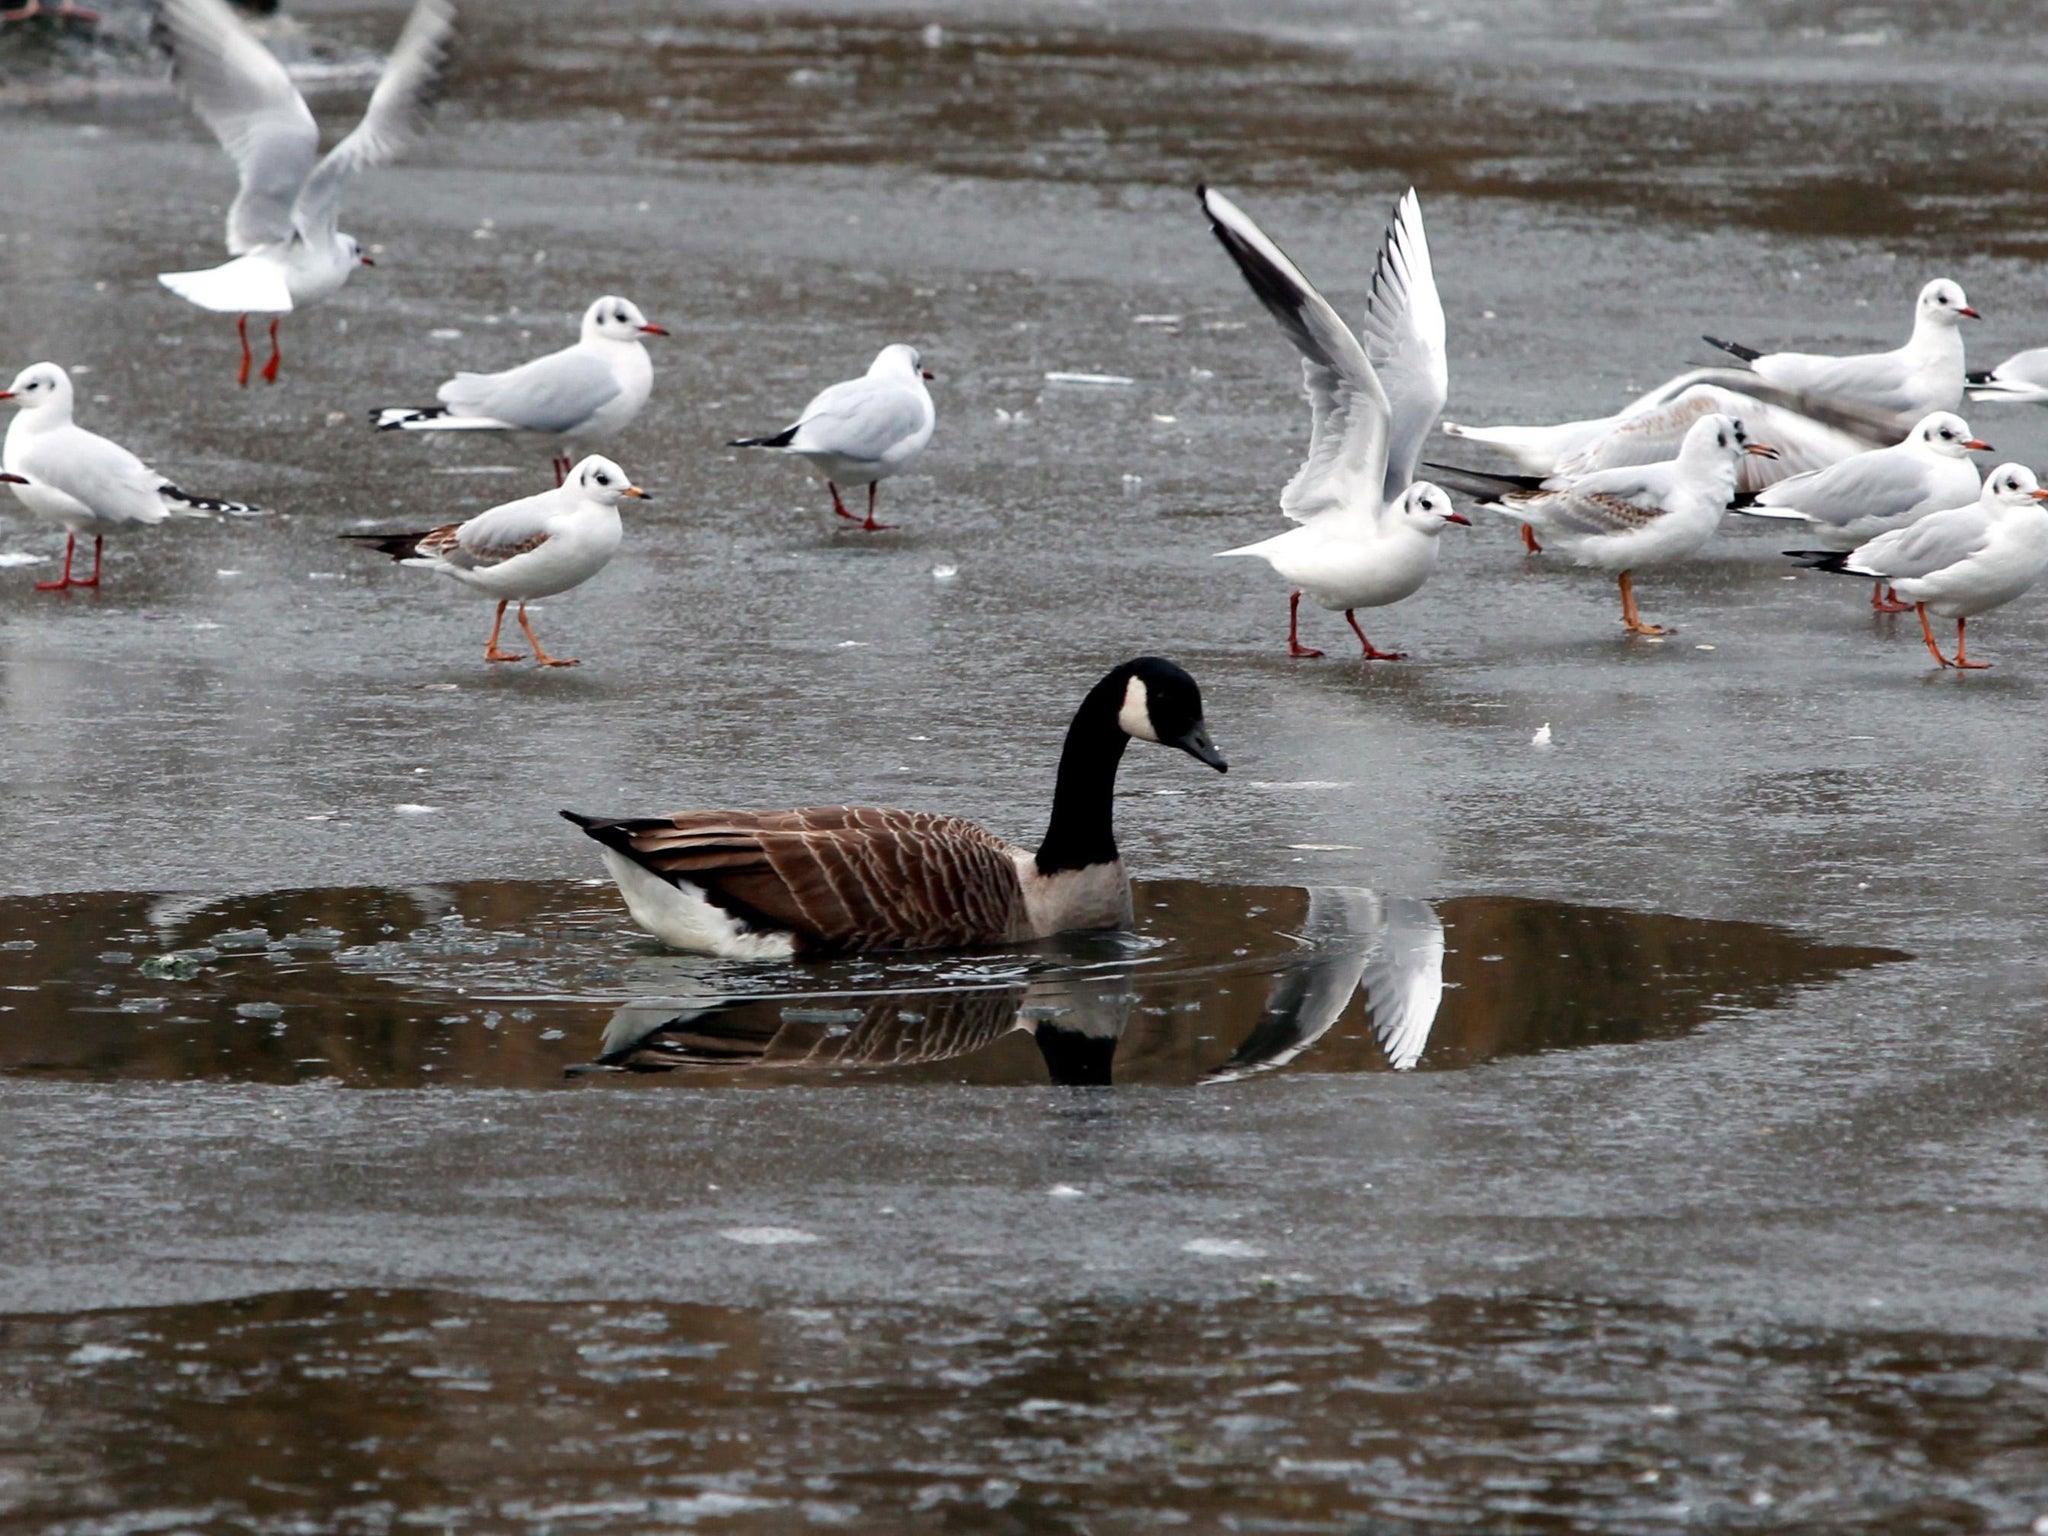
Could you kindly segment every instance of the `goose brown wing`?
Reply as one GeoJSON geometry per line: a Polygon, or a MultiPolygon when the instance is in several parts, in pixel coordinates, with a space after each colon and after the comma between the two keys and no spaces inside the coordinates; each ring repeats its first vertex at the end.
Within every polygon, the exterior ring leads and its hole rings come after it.
{"type": "Polygon", "coordinates": [[[1002,942],[1011,937],[1023,913],[1023,895],[1011,847],[992,834],[959,818],[890,808],[815,807],[771,812],[706,811],[587,825],[586,830],[659,875],[696,884],[716,904],[750,924],[791,931],[805,954],[969,946],[1002,942]]]}

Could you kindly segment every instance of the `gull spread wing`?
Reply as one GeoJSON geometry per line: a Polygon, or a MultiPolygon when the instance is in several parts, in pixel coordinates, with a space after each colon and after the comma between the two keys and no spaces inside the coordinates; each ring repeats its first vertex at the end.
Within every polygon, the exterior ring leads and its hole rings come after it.
{"type": "Polygon", "coordinates": [[[1215,234],[1258,297],[1303,355],[1304,378],[1313,411],[1309,456],[1281,494],[1281,508],[1288,517],[1304,522],[1322,513],[1370,504],[1375,515],[1380,509],[1387,477],[1391,407],[1385,390],[1364,348],[1323,296],[1276,244],[1246,215],[1222,195],[1204,187],[1197,192],[1215,234]]]}
{"type": "Polygon", "coordinates": [[[1385,939],[1386,919],[1381,897],[1371,889],[1347,887],[1312,887],[1300,937],[1309,947],[1304,957],[1274,976],[1261,1018],[1224,1063],[1205,1076],[1204,1082],[1225,1082],[1286,1066],[1318,1042],[1338,1020],[1365,973],[1370,959],[1385,939]]]}
{"type": "Polygon", "coordinates": [[[292,206],[318,157],[319,130],[306,104],[279,61],[254,37],[223,0],[161,0],[155,14],[155,37],[171,56],[174,77],[192,107],[237,166],[241,186],[227,216],[226,243],[231,256],[290,237],[292,206]]]}
{"type": "Polygon", "coordinates": [[[571,347],[513,369],[493,374],[459,373],[436,392],[441,402],[457,415],[488,418],[516,428],[565,434],[580,426],[621,391],[616,375],[598,359],[571,347]]]}
{"type": "Polygon", "coordinates": [[[1385,933],[1381,946],[1368,963],[1362,979],[1368,1015],[1377,1040],[1391,1065],[1398,1071],[1412,1070],[1424,1050],[1442,1000],[1445,930],[1431,906],[1417,898],[1394,896],[1384,902],[1385,933]]]}
{"type": "Polygon", "coordinates": [[[453,33],[456,12],[451,0],[417,0],[359,124],[319,162],[305,181],[291,212],[300,232],[333,231],[344,184],[354,172],[394,161],[418,138],[436,98],[453,33]]]}
{"type": "Polygon", "coordinates": [[[1362,341],[1390,404],[1388,463],[1382,491],[1383,502],[1392,504],[1414,480],[1424,444],[1449,396],[1445,313],[1436,287],[1417,194],[1411,187],[1397,204],[1381,244],[1362,329],[1362,341]]]}
{"type": "Polygon", "coordinates": [[[1013,849],[990,832],[958,818],[887,808],[815,807],[775,812],[703,811],[649,819],[578,821],[588,833],[657,875],[697,885],[712,902],[745,922],[791,931],[802,954],[953,947],[1002,942],[1022,910],[1022,891],[1013,849]]]}
{"type": "Polygon", "coordinates": [[[895,382],[864,377],[829,386],[806,406],[789,446],[792,451],[829,453],[860,462],[879,462],[889,450],[925,426],[925,403],[918,390],[895,382]]]}

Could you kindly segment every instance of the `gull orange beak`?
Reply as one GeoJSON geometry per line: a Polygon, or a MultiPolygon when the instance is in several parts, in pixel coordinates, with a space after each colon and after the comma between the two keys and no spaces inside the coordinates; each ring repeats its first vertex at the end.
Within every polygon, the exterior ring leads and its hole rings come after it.
{"type": "Polygon", "coordinates": [[[1965,306],[1956,311],[1960,316],[1972,319],[1981,319],[1982,317],[1979,311],[1973,307],[1965,306]]]}
{"type": "Polygon", "coordinates": [[[1454,511],[1444,515],[1444,520],[1448,523],[1453,523],[1463,526],[1472,526],[1470,519],[1454,511]]]}
{"type": "MultiPolygon", "coordinates": [[[[2034,499],[2041,500],[2048,500],[2048,488],[2043,488],[2031,493],[2034,499]]],[[[0,478],[13,479],[18,477],[6,476],[0,478]]]]}
{"type": "Polygon", "coordinates": [[[651,323],[645,323],[640,328],[641,333],[664,337],[671,335],[665,327],[651,323]]]}
{"type": "Polygon", "coordinates": [[[1743,452],[1750,455],[1774,460],[1780,457],[1779,451],[1770,445],[1758,442],[1753,442],[1743,445],[1743,452]]]}
{"type": "Polygon", "coordinates": [[[650,494],[637,486],[628,486],[621,494],[625,497],[641,500],[652,500],[650,494]]]}
{"type": "Polygon", "coordinates": [[[1980,439],[1973,438],[1962,444],[1967,450],[1989,452],[1994,450],[1992,445],[1980,439]]]}
{"type": "Polygon", "coordinates": [[[6,390],[0,390],[0,400],[7,400],[16,398],[15,392],[6,390]]]}

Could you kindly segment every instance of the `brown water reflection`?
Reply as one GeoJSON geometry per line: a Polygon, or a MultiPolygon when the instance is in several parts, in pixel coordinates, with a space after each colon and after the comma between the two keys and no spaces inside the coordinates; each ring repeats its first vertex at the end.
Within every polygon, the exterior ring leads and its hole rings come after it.
{"type": "Polygon", "coordinates": [[[1278,1070],[1334,1072],[1451,1069],[1546,1049],[1673,1038],[1727,1013],[1781,1007],[1801,988],[1906,957],[1895,950],[1819,943],[1779,927],[1512,898],[1459,897],[1435,905],[1348,888],[1236,887],[1167,880],[1137,887],[1138,931],[975,955],[749,967],[669,954],[626,927],[608,886],[571,882],[328,889],[211,899],[99,894],[0,899],[0,1072],[92,1080],[338,1081],[351,1086],[544,1085],[585,1064],[670,1072],[689,1083],[883,1082],[1200,1084],[1278,1070]]]}
{"type": "Polygon", "coordinates": [[[2037,1449],[2048,1437],[2042,1341],[1741,1329],[1658,1308],[1569,1300],[1379,1299],[1291,1294],[1282,1284],[1262,1299],[1215,1304],[1110,1302],[961,1312],[861,1307],[752,1310],[662,1302],[523,1304],[428,1292],[298,1292],[138,1311],[0,1318],[0,1521],[18,1529],[271,1531],[665,1529],[707,1521],[724,1531],[1142,1531],[1196,1520],[1196,1529],[1379,1530],[1443,1521],[1498,1530],[1747,1529],[1969,1531],[2026,1528],[2048,1491],[2037,1449]]]}

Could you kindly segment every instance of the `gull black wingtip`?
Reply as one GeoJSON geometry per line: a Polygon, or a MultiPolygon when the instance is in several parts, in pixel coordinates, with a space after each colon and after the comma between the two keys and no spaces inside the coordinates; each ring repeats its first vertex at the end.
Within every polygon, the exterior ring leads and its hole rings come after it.
{"type": "Polygon", "coordinates": [[[1839,574],[1860,574],[1850,570],[1847,563],[1854,551],[1785,550],[1781,553],[1808,568],[1817,569],[1839,574]]]}
{"type": "Polygon", "coordinates": [[[1702,339],[1710,345],[1725,352],[1745,362],[1754,362],[1764,355],[1762,351],[1736,342],[1729,341],[1709,335],[1703,335],[1702,339]]]}

